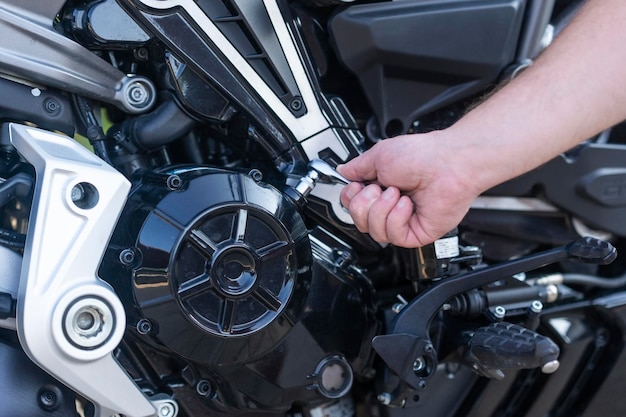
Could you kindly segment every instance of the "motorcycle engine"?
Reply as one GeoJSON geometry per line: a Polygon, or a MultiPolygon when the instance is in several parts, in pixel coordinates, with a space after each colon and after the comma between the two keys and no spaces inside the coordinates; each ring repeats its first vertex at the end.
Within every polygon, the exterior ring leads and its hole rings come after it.
{"type": "Polygon", "coordinates": [[[100,274],[115,287],[126,307],[129,327],[120,355],[128,370],[144,389],[163,392],[165,385],[189,415],[197,415],[208,407],[230,415],[257,411],[283,413],[295,402],[305,400],[309,406],[346,396],[356,374],[366,374],[370,353],[368,341],[375,332],[370,288],[365,277],[339,266],[332,255],[350,250],[319,229],[310,234],[295,204],[285,195],[273,187],[258,181],[258,171],[253,175],[207,167],[184,167],[158,173],[145,173],[139,176],[104,259],[100,274]],[[133,362],[136,357],[146,358],[150,364],[133,362]]]}

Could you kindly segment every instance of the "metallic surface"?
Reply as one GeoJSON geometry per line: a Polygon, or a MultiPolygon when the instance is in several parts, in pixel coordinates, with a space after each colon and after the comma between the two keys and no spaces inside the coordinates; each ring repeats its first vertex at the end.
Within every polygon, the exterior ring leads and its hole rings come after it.
{"type": "Polygon", "coordinates": [[[19,337],[23,347],[32,360],[63,383],[95,404],[97,417],[103,417],[118,413],[131,417],[153,416],[156,410],[114,359],[111,353],[123,337],[125,326],[125,313],[122,304],[110,286],[98,278],[96,272],[108,240],[126,199],[130,184],[121,174],[69,138],[17,124],[7,124],[3,132],[4,139],[9,139],[21,155],[35,167],[37,180],[26,243],[18,297],[17,325],[19,337]],[[64,330],[66,310],[83,298],[97,298],[108,305],[114,320],[110,337],[91,350],[84,350],[69,341],[64,330]],[[82,209],[72,201],[71,194],[76,184],[90,184],[97,191],[98,201],[92,208],[82,209]]]}
{"type": "MultiPolygon", "coordinates": [[[[271,110],[301,146],[309,160],[319,159],[321,151],[330,150],[342,161],[346,161],[351,155],[350,149],[355,144],[345,144],[337,129],[333,127],[319,104],[317,94],[303,61],[291,28],[276,0],[263,0],[263,6],[271,21],[272,26],[301,96],[304,106],[307,110],[305,114],[297,115],[277,95],[205,13],[194,0],[138,0],[144,5],[164,15],[168,12],[175,14],[177,7],[184,9],[186,13],[194,22],[196,27],[202,28],[206,35],[227,61],[231,69],[238,72],[241,80],[245,80],[250,90],[260,97],[266,108],[271,110]]],[[[342,222],[351,224],[351,219],[340,206],[339,198],[342,186],[330,185],[313,190],[312,195],[328,202],[334,215],[342,222]]],[[[144,12],[151,24],[158,25],[157,18],[150,17],[150,12],[144,12]]],[[[184,50],[185,54],[193,55],[203,53],[198,50],[190,51],[184,50]]],[[[167,36],[166,30],[162,26],[155,29],[167,36]]],[[[210,68],[202,68],[204,72],[210,68]]],[[[183,48],[182,44],[177,46],[183,48]]]]}
{"type": "Polygon", "coordinates": [[[139,83],[153,87],[151,81],[143,77],[128,76],[80,45],[57,32],[52,26],[56,13],[52,14],[52,9],[58,11],[63,3],[58,1],[54,3],[42,2],[35,5],[26,5],[19,1],[5,2],[0,3],[0,67],[3,74],[71,92],[113,104],[128,113],[140,113],[149,109],[148,102],[138,106],[129,100],[129,91],[139,83]]]}

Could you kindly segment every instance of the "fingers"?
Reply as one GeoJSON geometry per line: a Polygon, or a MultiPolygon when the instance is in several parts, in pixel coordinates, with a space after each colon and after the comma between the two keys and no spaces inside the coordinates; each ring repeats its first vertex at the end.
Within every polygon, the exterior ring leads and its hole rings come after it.
{"type": "Polygon", "coordinates": [[[390,241],[389,236],[390,231],[388,225],[390,215],[393,211],[401,196],[399,190],[394,187],[390,187],[380,194],[378,199],[371,204],[368,215],[368,223],[369,233],[372,238],[381,243],[390,241]]]}
{"type": "Polygon", "coordinates": [[[358,230],[364,233],[368,233],[370,231],[369,222],[369,215],[370,209],[376,202],[381,197],[382,191],[379,185],[371,184],[366,186],[352,197],[347,208],[348,208],[358,230]]]}
{"type": "Polygon", "coordinates": [[[417,246],[412,240],[411,228],[410,223],[414,214],[414,206],[412,200],[407,196],[401,196],[387,217],[387,236],[390,242],[398,246],[408,247],[417,246]]]}
{"type": "Polygon", "coordinates": [[[344,188],[342,195],[342,204],[348,208],[358,230],[364,233],[369,233],[374,240],[381,242],[399,243],[401,238],[407,234],[408,223],[413,207],[410,198],[401,196],[400,191],[395,187],[390,187],[383,191],[378,185],[372,184],[366,186],[356,183],[352,183],[344,188]],[[396,231],[391,228],[401,226],[404,231],[396,231]]]}
{"type": "Polygon", "coordinates": [[[375,160],[375,147],[370,149],[370,150],[342,165],[337,166],[337,171],[349,180],[362,182],[375,180],[377,178],[377,174],[375,160]]]}

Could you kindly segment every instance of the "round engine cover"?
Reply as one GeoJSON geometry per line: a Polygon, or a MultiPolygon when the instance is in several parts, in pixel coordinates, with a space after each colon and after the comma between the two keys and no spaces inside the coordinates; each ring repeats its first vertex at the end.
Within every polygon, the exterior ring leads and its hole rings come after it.
{"type": "Polygon", "coordinates": [[[307,230],[294,204],[275,188],[256,182],[247,175],[214,169],[197,168],[175,171],[183,186],[173,189],[145,182],[131,198],[143,214],[143,220],[136,239],[136,249],[140,259],[133,273],[133,290],[136,304],[144,318],[152,323],[153,334],[162,343],[181,356],[205,364],[225,364],[246,361],[264,354],[278,342],[298,319],[310,280],[311,252],[307,230]]]}

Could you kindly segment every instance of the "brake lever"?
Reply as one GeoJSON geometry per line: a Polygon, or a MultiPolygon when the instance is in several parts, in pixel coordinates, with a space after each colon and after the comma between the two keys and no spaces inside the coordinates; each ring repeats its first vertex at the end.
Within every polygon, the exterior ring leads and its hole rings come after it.
{"type": "MultiPolygon", "coordinates": [[[[563,246],[468,273],[443,279],[419,294],[400,311],[392,323],[387,334],[374,337],[372,343],[373,347],[391,370],[412,390],[422,390],[426,388],[427,381],[434,373],[437,367],[437,353],[429,337],[430,322],[446,301],[456,295],[497,281],[505,277],[532,270],[566,259],[576,259],[584,262],[607,265],[617,258],[617,251],[610,243],[588,237],[563,246]],[[421,365],[417,371],[414,365],[418,361],[421,365]]],[[[402,390],[398,387],[395,393],[396,398],[389,399],[392,405],[403,405],[402,390]]]]}

